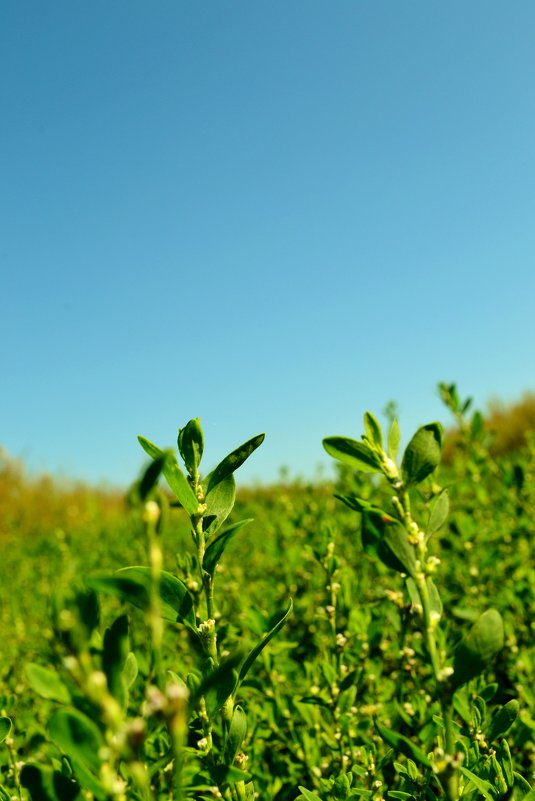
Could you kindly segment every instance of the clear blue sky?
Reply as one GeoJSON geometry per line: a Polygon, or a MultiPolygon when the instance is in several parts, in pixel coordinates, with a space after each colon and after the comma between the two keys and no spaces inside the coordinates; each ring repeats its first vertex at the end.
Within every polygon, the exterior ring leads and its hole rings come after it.
{"type": "Polygon", "coordinates": [[[248,437],[265,430],[267,441],[240,472],[242,481],[275,479],[282,464],[294,475],[312,476],[323,461],[322,436],[341,433],[360,437],[363,411],[381,411],[391,398],[398,402],[403,433],[435,418],[447,420],[435,390],[438,380],[454,381],[482,407],[492,395],[511,401],[534,387],[535,205],[535,2],[397,0],[143,1],[3,0],[0,10],[0,104],[1,114],[0,263],[1,445],[35,469],[125,485],[136,477],[144,459],[135,437],[140,432],[162,445],[173,445],[178,426],[200,414],[207,440],[207,468],[248,437]]]}

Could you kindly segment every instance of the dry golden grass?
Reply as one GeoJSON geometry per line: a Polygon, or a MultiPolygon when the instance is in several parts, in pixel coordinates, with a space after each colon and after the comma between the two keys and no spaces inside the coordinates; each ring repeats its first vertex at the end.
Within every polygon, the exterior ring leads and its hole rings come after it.
{"type": "Polygon", "coordinates": [[[124,498],[121,492],[90,487],[83,484],[57,480],[48,475],[30,476],[21,462],[10,457],[0,448],[0,536],[14,530],[30,534],[62,528],[83,527],[97,519],[111,522],[124,512],[124,498]]]}
{"type": "Polygon", "coordinates": [[[525,447],[527,434],[535,429],[535,392],[529,392],[524,394],[520,400],[512,404],[508,405],[498,400],[492,401],[485,416],[485,421],[487,429],[492,432],[494,437],[491,449],[492,454],[497,455],[518,450],[525,447]]]}

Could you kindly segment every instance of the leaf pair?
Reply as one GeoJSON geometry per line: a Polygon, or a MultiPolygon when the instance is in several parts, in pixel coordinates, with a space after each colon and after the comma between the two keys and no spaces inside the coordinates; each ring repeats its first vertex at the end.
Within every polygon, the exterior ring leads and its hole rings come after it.
{"type": "MultiPolygon", "coordinates": [[[[218,517],[214,510],[227,509],[232,497],[232,508],[235,492],[233,474],[262,443],[265,437],[263,433],[252,438],[233,451],[219,463],[203,482],[207,506],[206,517],[218,517]],[[210,499],[210,496],[219,486],[221,491],[210,499]]],[[[157,462],[171,490],[190,517],[197,516],[199,509],[199,503],[190,483],[179,466],[175,454],[171,451],[164,451],[143,436],[138,436],[138,441],[147,454],[157,462]]],[[[190,475],[197,475],[204,447],[203,435],[198,419],[189,422],[185,428],[179,430],[178,443],[179,450],[190,475]]]]}
{"type": "Polygon", "coordinates": [[[188,514],[188,515],[193,516],[197,514],[199,504],[194,492],[182,470],[180,469],[175,454],[170,450],[164,451],[142,436],[138,436],[138,440],[143,449],[151,458],[157,462],[171,490],[188,514]]]}
{"type": "MultiPolygon", "coordinates": [[[[324,449],[333,457],[360,471],[374,473],[383,472],[382,460],[380,454],[382,450],[382,435],[379,425],[373,416],[367,411],[364,420],[366,434],[363,442],[340,436],[327,437],[323,441],[324,449]]],[[[406,485],[415,485],[421,482],[434,471],[440,462],[442,443],[442,426],[437,421],[420,428],[410,441],[404,453],[401,468],[402,478],[406,485]]],[[[396,426],[389,437],[390,459],[395,455],[399,441],[399,430],[396,426]]]]}

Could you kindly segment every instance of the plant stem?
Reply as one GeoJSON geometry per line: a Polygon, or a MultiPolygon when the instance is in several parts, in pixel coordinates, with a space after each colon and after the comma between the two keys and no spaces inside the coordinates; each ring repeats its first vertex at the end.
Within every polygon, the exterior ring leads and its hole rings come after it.
{"type": "Polygon", "coordinates": [[[13,772],[15,784],[17,791],[19,801],[22,801],[22,792],[20,780],[20,776],[15,755],[13,737],[8,737],[5,741],[6,746],[9,754],[9,759],[13,772]]]}
{"type": "Polygon", "coordinates": [[[391,481],[398,494],[393,500],[393,504],[400,515],[409,535],[409,539],[415,547],[419,565],[414,579],[421,602],[422,612],[424,641],[431,665],[435,686],[436,698],[439,704],[444,722],[444,751],[448,760],[448,764],[444,773],[446,794],[449,801],[458,801],[458,773],[453,762],[455,755],[455,746],[453,728],[453,715],[451,694],[445,686],[440,657],[438,652],[435,633],[438,622],[432,615],[429,587],[425,573],[427,556],[426,537],[412,517],[408,489],[401,481],[391,481]]]}
{"type": "Polygon", "coordinates": [[[149,561],[151,574],[148,618],[151,635],[151,681],[154,677],[158,684],[160,679],[161,659],[161,651],[163,635],[163,622],[160,611],[160,576],[162,568],[162,553],[154,521],[148,521],[147,526],[149,553],[149,561]]]}

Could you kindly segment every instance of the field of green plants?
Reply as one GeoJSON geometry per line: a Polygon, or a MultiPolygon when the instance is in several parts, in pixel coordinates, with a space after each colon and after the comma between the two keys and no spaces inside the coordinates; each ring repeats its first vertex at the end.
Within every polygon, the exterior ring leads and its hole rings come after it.
{"type": "Polygon", "coordinates": [[[528,434],[500,453],[482,415],[461,399],[454,384],[439,386],[455,427],[447,436],[436,422],[402,434],[407,446],[400,450],[400,430],[392,413],[383,424],[370,412],[353,432],[325,432],[324,449],[337,463],[337,480],[317,485],[291,481],[268,489],[239,489],[239,467],[262,446],[263,434],[255,435],[214,466],[202,462],[204,438],[199,420],[179,421],[177,448],[152,443],[150,430],[138,439],[147,456],[147,467],[125,498],[26,480],[7,459],[0,463],[0,627],[0,801],[166,800],[289,801],[512,799],[535,801],[535,562],[533,558],[535,435],[528,434]]]}

